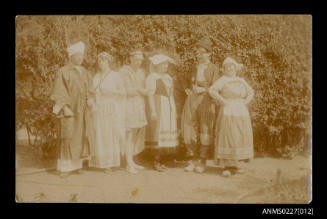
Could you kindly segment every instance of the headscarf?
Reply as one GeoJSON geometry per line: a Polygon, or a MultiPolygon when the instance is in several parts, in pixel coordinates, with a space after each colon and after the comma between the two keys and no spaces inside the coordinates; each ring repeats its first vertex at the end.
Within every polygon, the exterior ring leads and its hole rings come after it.
{"type": "Polygon", "coordinates": [[[203,48],[207,50],[208,51],[210,51],[212,47],[212,43],[210,39],[206,38],[203,38],[199,40],[196,45],[197,45],[198,48],[203,48]]]}
{"type": "Polygon", "coordinates": [[[171,58],[168,56],[161,54],[157,54],[159,55],[155,55],[149,58],[149,59],[152,63],[156,65],[164,62],[167,61],[171,63],[175,64],[175,61],[171,58]]]}
{"type": "Polygon", "coordinates": [[[113,60],[113,56],[106,52],[103,52],[99,53],[97,57],[99,61],[99,59],[107,59],[108,61],[112,61],[113,60]]]}
{"type": "Polygon", "coordinates": [[[140,59],[144,59],[144,57],[142,51],[138,50],[135,50],[137,51],[134,51],[130,54],[132,58],[133,57],[140,59]]]}
{"type": "Polygon", "coordinates": [[[78,53],[83,53],[84,55],[85,44],[81,41],[79,42],[74,44],[70,46],[66,49],[68,53],[69,57],[70,57],[75,54],[78,53]]]}
{"type": "Polygon", "coordinates": [[[223,65],[224,66],[227,64],[232,64],[236,66],[236,70],[238,71],[242,69],[243,65],[244,64],[239,63],[233,59],[229,57],[228,57],[224,60],[223,65]]]}

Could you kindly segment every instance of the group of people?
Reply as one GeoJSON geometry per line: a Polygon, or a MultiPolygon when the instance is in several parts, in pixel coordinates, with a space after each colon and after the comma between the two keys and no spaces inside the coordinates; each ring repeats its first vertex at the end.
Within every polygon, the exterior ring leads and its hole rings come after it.
{"type": "Polygon", "coordinates": [[[206,168],[206,162],[211,152],[216,164],[222,167],[224,176],[230,176],[233,168],[240,173],[244,171],[242,163],[253,158],[253,142],[251,122],[248,110],[246,106],[251,100],[253,96],[253,91],[243,78],[236,76],[237,72],[244,66],[228,56],[224,61],[222,71],[210,61],[210,53],[211,45],[209,39],[202,39],[197,44],[197,61],[190,75],[191,79],[190,87],[185,90],[187,96],[181,116],[181,133],[177,127],[177,115],[174,97],[174,85],[173,80],[168,71],[169,63],[176,64],[172,58],[163,54],[156,54],[148,58],[150,62],[149,75],[145,74],[142,65],[145,58],[142,50],[135,50],[130,53],[129,64],[122,67],[116,72],[113,67],[116,61],[112,55],[107,52],[101,52],[97,57],[97,73],[91,74],[82,66],[85,46],[83,42],[79,42],[68,47],[69,63],[58,71],[51,98],[55,103],[52,111],[60,118],[61,128],[61,144],[57,167],[61,177],[67,177],[71,172],[82,173],[83,161],[87,160],[90,167],[102,169],[106,173],[110,173],[113,167],[120,167],[122,154],[125,159],[127,172],[135,174],[144,167],[135,163],[133,157],[144,150],[146,146],[153,149],[153,168],[161,172],[167,169],[163,159],[163,155],[174,153],[179,143],[179,132],[187,149],[188,163],[184,171],[194,171],[202,174],[206,168]]]}

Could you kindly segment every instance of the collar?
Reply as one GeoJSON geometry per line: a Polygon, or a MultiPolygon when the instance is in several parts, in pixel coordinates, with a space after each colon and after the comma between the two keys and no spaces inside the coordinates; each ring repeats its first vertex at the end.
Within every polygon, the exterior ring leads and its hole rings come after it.
{"type": "Polygon", "coordinates": [[[142,68],[137,68],[139,69],[135,70],[129,65],[128,64],[129,71],[132,72],[141,72],[142,70],[142,68]]]}
{"type": "Polygon", "coordinates": [[[202,66],[207,66],[212,62],[208,61],[204,63],[200,63],[197,65],[202,66]]]}
{"type": "Polygon", "coordinates": [[[81,74],[82,72],[82,67],[80,66],[74,65],[76,66],[72,66],[79,71],[81,74]]]}
{"type": "Polygon", "coordinates": [[[73,69],[79,72],[79,73],[83,73],[83,67],[82,66],[74,65],[71,63],[67,65],[69,66],[69,68],[73,69]]]}

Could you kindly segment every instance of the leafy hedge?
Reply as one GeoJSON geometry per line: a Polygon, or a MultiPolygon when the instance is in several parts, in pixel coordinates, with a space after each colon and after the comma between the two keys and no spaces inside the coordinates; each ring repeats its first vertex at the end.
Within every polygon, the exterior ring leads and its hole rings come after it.
{"type": "Polygon", "coordinates": [[[311,59],[311,17],[304,15],[206,15],[192,16],[188,15],[168,16],[150,15],[116,16],[19,16],[16,21],[16,81],[17,127],[25,126],[33,134],[39,136],[39,140],[36,144],[47,146],[57,143],[58,125],[56,120],[51,113],[52,103],[49,97],[56,70],[65,64],[67,60],[65,49],[68,44],[81,40],[86,43],[86,57],[83,65],[93,73],[95,70],[96,54],[101,51],[106,50],[116,56],[120,62],[118,67],[128,61],[127,55],[130,50],[136,48],[143,48],[148,56],[154,48],[165,48],[165,52],[174,57],[179,64],[172,70],[176,85],[177,107],[180,113],[185,99],[184,89],[189,86],[190,80],[189,74],[190,68],[195,61],[195,44],[201,37],[208,37],[213,41],[212,56],[212,62],[220,66],[226,56],[230,55],[244,63],[245,68],[241,74],[255,90],[255,97],[249,107],[254,129],[254,142],[256,151],[283,154],[302,149],[306,142],[303,136],[310,136],[311,124],[311,80],[312,76],[311,59]]]}

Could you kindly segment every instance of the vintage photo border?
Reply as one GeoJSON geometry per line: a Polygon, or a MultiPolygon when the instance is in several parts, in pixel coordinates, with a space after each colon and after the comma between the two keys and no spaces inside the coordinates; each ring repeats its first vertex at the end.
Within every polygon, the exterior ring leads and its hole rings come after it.
{"type": "MultiPolygon", "coordinates": [[[[318,204],[321,204],[320,199],[321,197],[319,185],[322,175],[316,171],[322,170],[323,163],[320,160],[319,156],[322,156],[321,146],[318,138],[322,129],[317,127],[318,113],[322,110],[321,101],[318,97],[322,98],[322,94],[317,90],[320,86],[318,83],[322,82],[320,74],[312,74],[313,80],[313,97],[312,120],[313,125],[312,140],[312,145],[319,145],[313,149],[312,166],[312,195],[313,199],[311,203],[306,205],[294,204],[285,204],[281,205],[273,204],[221,204],[161,204],[160,206],[151,204],[150,205],[142,204],[87,204],[83,203],[66,205],[64,204],[47,204],[15,203],[15,147],[9,147],[9,146],[13,146],[13,139],[15,142],[15,114],[10,114],[15,112],[15,102],[11,102],[15,99],[15,91],[10,88],[15,88],[15,76],[12,74],[6,74],[10,83],[5,83],[9,88],[10,92],[5,93],[9,97],[10,107],[7,112],[12,116],[5,117],[9,119],[9,129],[4,129],[10,131],[7,138],[10,141],[2,146],[8,146],[10,154],[8,161],[10,165],[8,169],[8,174],[10,177],[9,190],[9,205],[17,210],[21,210],[28,207],[37,210],[46,210],[50,208],[60,208],[74,210],[79,210],[83,208],[91,208],[96,207],[103,206],[104,213],[108,208],[118,208],[122,213],[126,207],[137,207],[134,212],[145,212],[142,214],[153,214],[160,209],[160,212],[166,208],[167,210],[176,209],[176,212],[181,210],[185,213],[190,212],[192,215],[194,211],[203,212],[216,212],[217,216],[222,212],[227,215],[231,215],[235,213],[241,215],[261,215],[262,209],[265,208],[314,208],[315,213],[319,214],[318,204]],[[152,209],[153,213],[145,213],[148,209],[152,209]]],[[[318,58],[318,15],[313,14],[310,10],[304,14],[312,14],[312,39],[313,51],[312,56],[313,62],[313,72],[321,72],[323,75],[323,71],[318,70],[318,63],[322,61],[322,58],[318,58]]],[[[15,60],[12,58],[15,54],[15,25],[15,15],[9,15],[10,25],[9,26],[10,38],[10,56],[9,54],[10,71],[15,70],[15,60]]],[[[20,10],[14,14],[41,14],[39,12],[28,10],[20,10]]],[[[162,11],[153,10],[150,14],[178,14],[177,12],[169,13],[162,11]]],[[[110,12],[107,14],[125,14],[118,10],[115,12],[110,12]]],[[[58,12],[50,13],[47,11],[42,11],[42,14],[58,14],[58,12]]],[[[78,14],[85,14],[85,10],[81,10],[78,14]]],[[[143,15],[145,10],[141,10],[138,13],[143,15]]],[[[198,14],[208,13],[199,10],[198,14]]],[[[135,14],[128,11],[126,14],[135,14]]],[[[100,13],[95,14],[104,14],[100,9],[100,13]]],[[[191,14],[197,14],[191,10],[191,14]]],[[[306,12],[300,10],[300,14],[306,12]]],[[[90,10],[91,15],[94,11],[90,10]]],[[[64,12],[63,14],[72,14],[64,12]]],[[[188,12],[180,12],[184,14],[188,12]]],[[[222,12],[215,12],[220,14],[222,12]]],[[[176,213],[170,213],[173,215],[176,213]]]]}

